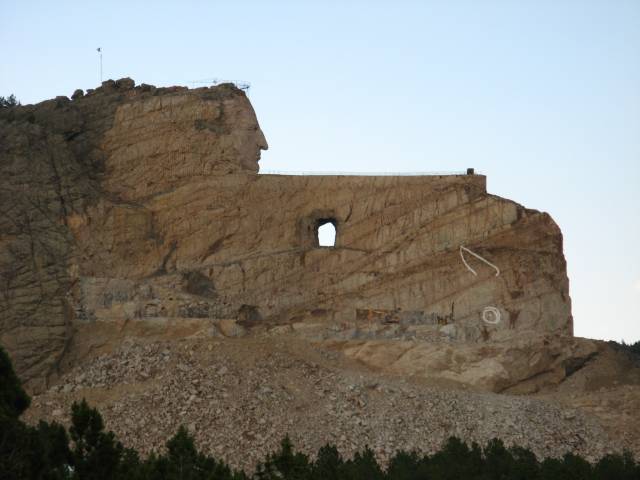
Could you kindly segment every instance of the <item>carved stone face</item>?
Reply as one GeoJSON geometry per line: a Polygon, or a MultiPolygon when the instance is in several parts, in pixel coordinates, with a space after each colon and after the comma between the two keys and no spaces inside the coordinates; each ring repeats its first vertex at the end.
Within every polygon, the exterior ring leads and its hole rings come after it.
{"type": "Polygon", "coordinates": [[[258,172],[259,168],[258,162],[261,156],[261,150],[268,150],[268,144],[264,135],[259,125],[255,112],[247,98],[239,96],[224,102],[223,112],[225,122],[229,127],[229,135],[225,143],[229,142],[233,151],[233,155],[242,168],[249,171],[258,172]]]}
{"type": "Polygon", "coordinates": [[[112,127],[105,135],[102,150],[107,158],[104,188],[126,200],[144,197],[168,190],[189,178],[240,172],[257,173],[261,150],[266,150],[268,145],[248,98],[234,87],[219,86],[209,92],[179,91],[171,95],[147,97],[123,104],[117,109],[112,127]]]}

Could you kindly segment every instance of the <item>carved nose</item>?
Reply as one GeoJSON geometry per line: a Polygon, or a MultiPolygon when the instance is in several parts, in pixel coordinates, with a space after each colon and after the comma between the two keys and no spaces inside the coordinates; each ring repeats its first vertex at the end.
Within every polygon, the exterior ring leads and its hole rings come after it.
{"type": "Polygon", "coordinates": [[[259,129],[258,136],[258,141],[257,146],[262,150],[268,150],[268,144],[264,135],[264,134],[261,129],[259,129]]]}

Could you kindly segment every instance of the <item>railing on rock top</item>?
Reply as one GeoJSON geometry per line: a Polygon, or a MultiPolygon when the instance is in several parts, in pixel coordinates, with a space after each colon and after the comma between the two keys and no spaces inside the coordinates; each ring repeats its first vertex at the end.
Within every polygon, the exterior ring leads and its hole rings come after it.
{"type": "Polygon", "coordinates": [[[418,172],[358,172],[336,171],[295,171],[273,170],[264,170],[260,169],[259,174],[268,175],[287,175],[310,176],[440,176],[463,175],[482,174],[471,169],[466,170],[468,171],[440,171],[418,172]]]}

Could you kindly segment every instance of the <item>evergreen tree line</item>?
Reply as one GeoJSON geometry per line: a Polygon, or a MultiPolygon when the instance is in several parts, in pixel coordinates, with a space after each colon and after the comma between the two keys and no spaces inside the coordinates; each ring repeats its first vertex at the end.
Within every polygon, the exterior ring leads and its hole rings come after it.
{"type": "Polygon", "coordinates": [[[12,94],[7,97],[0,96],[0,108],[8,108],[21,105],[20,104],[20,102],[16,99],[15,95],[12,94]]]}
{"type": "Polygon", "coordinates": [[[640,359],[640,341],[633,343],[627,343],[623,340],[620,342],[611,341],[610,343],[634,356],[638,359],[640,359]]]}
{"type": "Polygon", "coordinates": [[[55,422],[49,423],[42,421],[36,426],[27,425],[19,419],[31,400],[22,388],[5,351],[0,346],[0,479],[85,480],[131,479],[136,480],[372,480],[453,480],[467,479],[488,480],[510,479],[519,480],[547,479],[578,480],[640,480],[640,466],[629,453],[606,456],[593,465],[579,456],[568,453],[560,459],[548,458],[540,462],[530,450],[516,446],[507,448],[498,438],[481,447],[473,442],[471,446],[452,436],[438,453],[430,455],[401,451],[395,454],[386,469],[381,468],[370,448],[357,452],[352,459],[343,459],[335,446],[327,445],[321,448],[315,459],[296,451],[288,437],[284,437],[278,450],[266,456],[252,474],[233,470],[223,462],[198,451],[193,438],[183,426],[167,443],[165,453],[152,455],[142,459],[135,450],[124,447],[111,431],[106,431],[101,414],[84,401],[72,404],[71,425],[68,429],[55,422]]]}

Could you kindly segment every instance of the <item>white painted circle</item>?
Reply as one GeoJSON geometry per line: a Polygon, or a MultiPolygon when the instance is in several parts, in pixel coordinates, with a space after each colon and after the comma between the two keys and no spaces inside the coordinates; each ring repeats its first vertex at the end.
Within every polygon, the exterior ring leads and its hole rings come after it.
{"type": "Polygon", "coordinates": [[[488,324],[495,325],[500,323],[501,319],[501,314],[498,308],[492,306],[488,306],[483,309],[482,316],[483,321],[488,324]]]}

